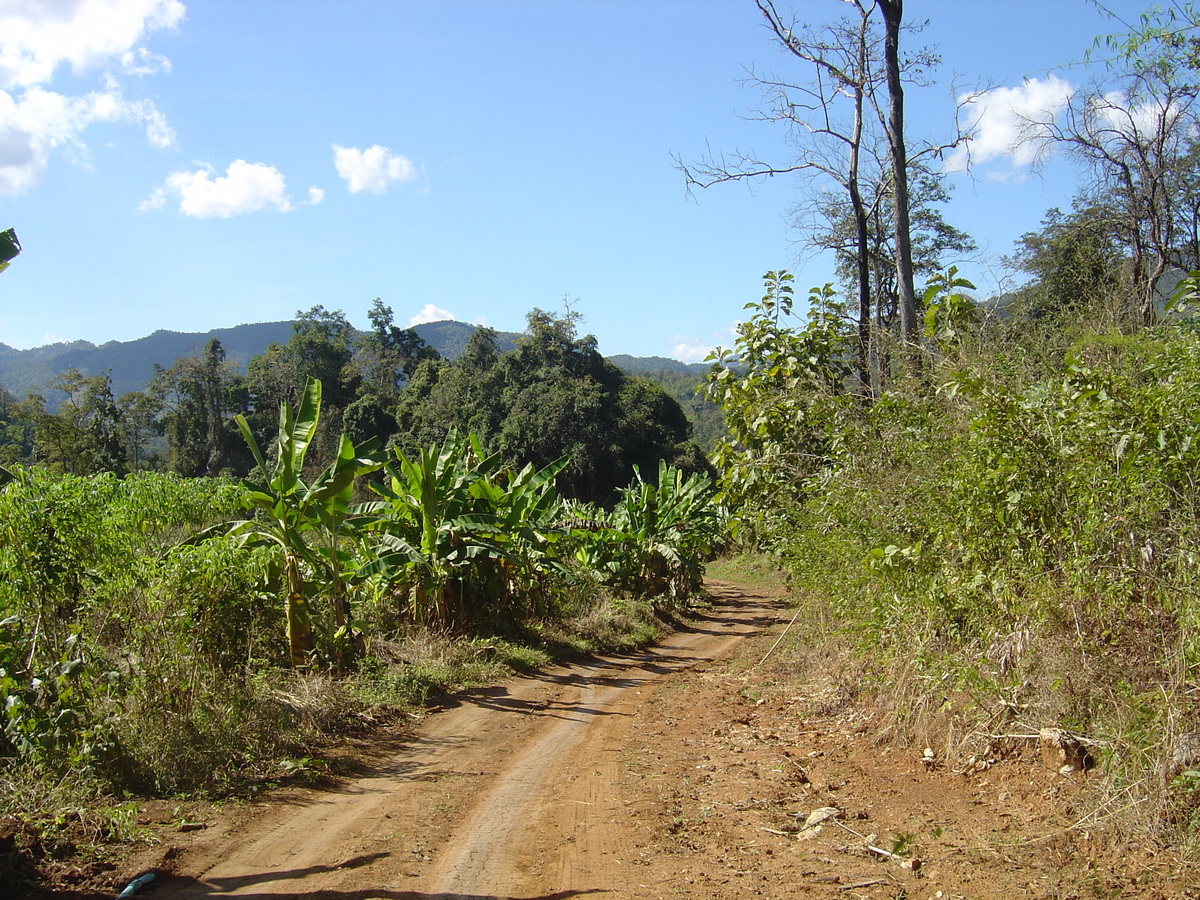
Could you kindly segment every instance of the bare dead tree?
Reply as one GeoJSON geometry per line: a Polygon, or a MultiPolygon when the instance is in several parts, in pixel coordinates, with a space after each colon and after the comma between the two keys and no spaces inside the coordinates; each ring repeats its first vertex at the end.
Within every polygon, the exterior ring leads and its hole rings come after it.
{"type": "MultiPolygon", "coordinates": [[[[1170,266],[1180,264],[1200,253],[1200,186],[1194,165],[1200,156],[1200,111],[1196,104],[1200,83],[1200,13],[1189,3],[1173,3],[1168,9],[1154,8],[1141,15],[1140,24],[1125,32],[1098,38],[1096,44],[1115,54],[1105,61],[1116,85],[1099,82],[1072,95],[1060,112],[1049,110],[1026,118],[1017,146],[1036,146],[1043,161],[1056,146],[1065,148],[1089,168],[1093,183],[1083,192],[1100,225],[1111,229],[1128,251],[1130,287],[1127,305],[1116,311],[1123,320],[1149,326],[1156,320],[1159,282],[1170,266]]],[[[1101,3],[1096,8],[1116,19],[1101,3]]]]}
{"type": "MultiPolygon", "coordinates": [[[[881,198],[892,218],[893,245],[905,249],[895,253],[896,283],[906,284],[907,312],[902,306],[901,331],[905,342],[913,341],[918,323],[913,275],[908,169],[958,143],[924,147],[912,155],[903,139],[903,91],[893,92],[889,80],[886,30],[881,30],[877,0],[846,0],[853,13],[815,30],[781,14],[773,0],[755,0],[772,37],[787,54],[805,64],[810,80],[787,80],[750,73],[750,81],[762,90],[765,102],[754,118],[786,125],[797,156],[785,162],[768,161],[740,151],[705,157],[691,166],[676,158],[689,190],[734,181],[750,181],[788,173],[807,179],[816,205],[832,183],[848,205],[853,222],[857,326],[858,381],[864,394],[871,391],[872,308],[883,301],[872,288],[883,281],[871,249],[879,223],[881,198]],[[904,197],[899,213],[890,196],[899,193],[904,197]],[[886,142],[888,152],[880,155],[879,148],[886,142]],[[887,86],[888,101],[881,98],[887,86]]],[[[896,46],[892,49],[897,78],[923,84],[925,72],[938,62],[936,55],[924,49],[902,60],[898,48],[900,21],[896,18],[896,46]]],[[[814,234],[807,237],[811,249],[832,249],[820,244],[814,234]]]]}
{"type": "Polygon", "coordinates": [[[883,79],[878,67],[880,39],[872,21],[873,6],[862,0],[852,0],[856,14],[818,30],[798,26],[795,19],[784,19],[772,0],[756,0],[757,6],[776,42],[790,55],[810,67],[812,81],[802,83],[752,75],[751,80],[762,89],[766,105],[757,115],[763,120],[786,123],[793,131],[792,140],[799,158],[785,164],[770,163],[742,153],[726,154],[688,166],[677,160],[689,187],[707,188],[718,183],[797,173],[832,181],[849,200],[855,226],[858,266],[856,277],[858,301],[858,377],[863,393],[870,392],[869,348],[870,344],[871,279],[868,251],[869,212],[862,198],[862,147],[867,124],[868,95],[880,89],[883,79]]]}
{"type": "Polygon", "coordinates": [[[1129,248],[1134,311],[1142,326],[1155,322],[1155,305],[1158,283],[1171,264],[1178,246],[1178,227],[1184,219],[1187,193],[1183,182],[1188,173],[1185,161],[1197,142],[1196,88],[1154,68],[1146,67],[1126,77],[1123,90],[1105,91],[1099,88],[1074,95],[1060,121],[1042,122],[1046,134],[1057,144],[1064,145],[1087,164],[1094,177],[1096,192],[1105,197],[1115,223],[1129,248]]]}
{"type": "Polygon", "coordinates": [[[917,309],[912,258],[908,179],[909,161],[904,126],[904,92],[900,61],[900,37],[903,14],[903,0],[875,0],[883,17],[885,29],[884,53],[888,92],[887,134],[894,182],[893,197],[893,213],[901,337],[905,344],[915,343],[917,332],[917,309]]]}

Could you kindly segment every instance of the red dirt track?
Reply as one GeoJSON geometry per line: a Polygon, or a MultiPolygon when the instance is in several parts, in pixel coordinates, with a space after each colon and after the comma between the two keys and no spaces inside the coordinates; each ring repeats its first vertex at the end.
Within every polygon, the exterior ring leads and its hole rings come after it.
{"type": "Polygon", "coordinates": [[[589,660],[459,694],[367,763],[361,776],[324,789],[290,789],[239,811],[213,813],[199,832],[162,831],[160,845],[125,862],[122,879],[152,868],[161,875],[139,898],[169,900],[233,897],[362,900],[633,898],[998,898],[1200,897],[1197,871],[1145,842],[1115,838],[1090,816],[1094,786],[1083,777],[1068,779],[1040,767],[1036,751],[966,774],[921,762],[922,751],[881,742],[873,711],[849,696],[832,703],[763,660],[789,619],[779,594],[712,581],[713,606],[660,645],[640,654],[589,660]],[[836,814],[818,827],[803,829],[806,816],[823,808],[836,814]]]}
{"type": "Polygon", "coordinates": [[[265,811],[236,830],[217,829],[176,856],[169,867],[177,874],[154,889],[155,898],[249,897],[402,898],[569,897],[596,892],[612,896],[640,896],[639,872],[625,863],[632,844],[632,824],[621,791],[625,747],[637,725],[635,712],[644,699],[674,673],[729,653],[743,639],[774,622],[777,600],[732,596],[657,647],[636,656],[607,658],[549,670],[457,696],[457,705],[427,718],[414,739],[369,774],[332,792],[320,792],[265,811]]]}

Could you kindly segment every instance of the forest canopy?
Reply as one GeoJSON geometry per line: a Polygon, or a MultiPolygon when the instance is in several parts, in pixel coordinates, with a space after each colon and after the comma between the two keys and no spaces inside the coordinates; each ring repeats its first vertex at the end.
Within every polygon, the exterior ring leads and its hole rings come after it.
{"type": "MultiPolygon", "coordinates": [[[[34,462],[74,474],[162,469],[190,477],[248,473],[253,463],[232,419],[245,416],[257,440],[265,446],[272,440],[280,402],[297,403],[306,378],[316,378],[324,387],[324,418],[313,461],[328,460],[342,429],[356,442],[373,438],[411,453],[446,437],[452,429],[475,434],[513,466],[546,465],[562,456],[569,460],[561,478],[567,496],[610,503],[638,467],[652,476],[661,460],[695,473],[710,471],[703,452],[692,439],[692,425],[676,399],[652,380],[629,376],[600,356],[593,337],[577,335],[578,315],[535,310],[528,314],[527,328],[514,350],[502,351],[495,331],[480,328],[457,360],[444,360],[412,330],[395,326],[391,308],[376,299],[369,312],[370,330],[356,331],[341,311],[318,306],[298,313],[291,337],[252,358],[244,376],[237,373],[215,338],[199,352],[160,369],[146,389],[114,398],[106,376],[70,372],[48,385],[62,400],[54,404],[37,392],[22,402],[7,394],[0,396],[0,462],[34,462]]],[[[672,388],[711,421],[715,409],[697,396],[699,376],[679,379],[672,388]]]]}

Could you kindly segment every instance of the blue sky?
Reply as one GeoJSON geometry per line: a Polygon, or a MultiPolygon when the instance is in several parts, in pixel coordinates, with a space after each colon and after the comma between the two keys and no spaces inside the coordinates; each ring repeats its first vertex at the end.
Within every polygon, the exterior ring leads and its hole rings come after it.
{"type": "MultiPolygon", "coordinates": [[[[724,185],[689,196],[673,160],[738,148],[783,161],[791,153],[778,126],[748,120],[760,96],[742,83],[748,67],[799,80],[803,76],[771,41],[751,0],[55,0],[0,0],[0,228],[15,227],[26,250],[0,277],[0,342],[22,348],[63,340],[131,340],[161,328],[188,332],[286,318],[320,303],[363,327],[373,297],[383,298],[401,325],[445,317],[521,331],[527,310],[572,304],[604,352],[699,360],[715,344],[729,345],[744,303],[759,298],[764,271],[789,267],[804,287],[831,279],[827,260],[797,261],[798,234],[787,223],[799,186],[782,176],[754,186],[724,185]]],[[[1093,76],[1076,65],[1097,35],[1121,29],[1084,0],[1011,0],[1001,3],[908,0],[905,17],[930,21],[919,41],[942,53],[936,86],[908,91],[909,138],[943,140],[953,132],[955,94],[987,86],[996,100],[979,123],[971,168],[949,174],[955,195],[946,218],[975,237],[983,253],[959,265],[984,291],[1011,284],[998,259],[1053,206],[1069,204],[1080,172],[1058,159],[1037,173],[1007,151],[1012,105],[1046,104],[1093,76]]],[[[847,9],[840,0],[776,0],[808,24],[832,20],[847,9]]],[[[1145,4],[1114,2],[1108,6],[1132,22],[1145,4]]]]}

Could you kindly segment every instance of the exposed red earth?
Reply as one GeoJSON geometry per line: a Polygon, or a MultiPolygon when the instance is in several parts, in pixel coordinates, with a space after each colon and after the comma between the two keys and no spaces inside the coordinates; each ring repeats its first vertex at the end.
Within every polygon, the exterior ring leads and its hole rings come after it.
{"type": "MultiPolygon", "coordinates": [[[[713,606],[659,645],[639,654],[584,661],[456,695],[407,733],[385,736],[357,776],[317,789],[290,788],[240,808],[176,808],[158,817],[157,842],[103,875],[110,898],[129,878],[151,869],[159,876],[137,896],[155,900],[232,897],[361,900],[624,898],[823,898],[1200,897],[1200,872],[1147,842],[1115,839],[1093,808],[1094,775],[1069,778],[1043,768],[1036,748],[967,775],[907,747],[879,742],[873,710],[852,698],[823,695],[819,679],[799,685],[762,661],[790,619],[780,594],[712,581],[713,606]]],[[[95,881],[71,888],[73,897],[104,897],[95,881]]]]}

